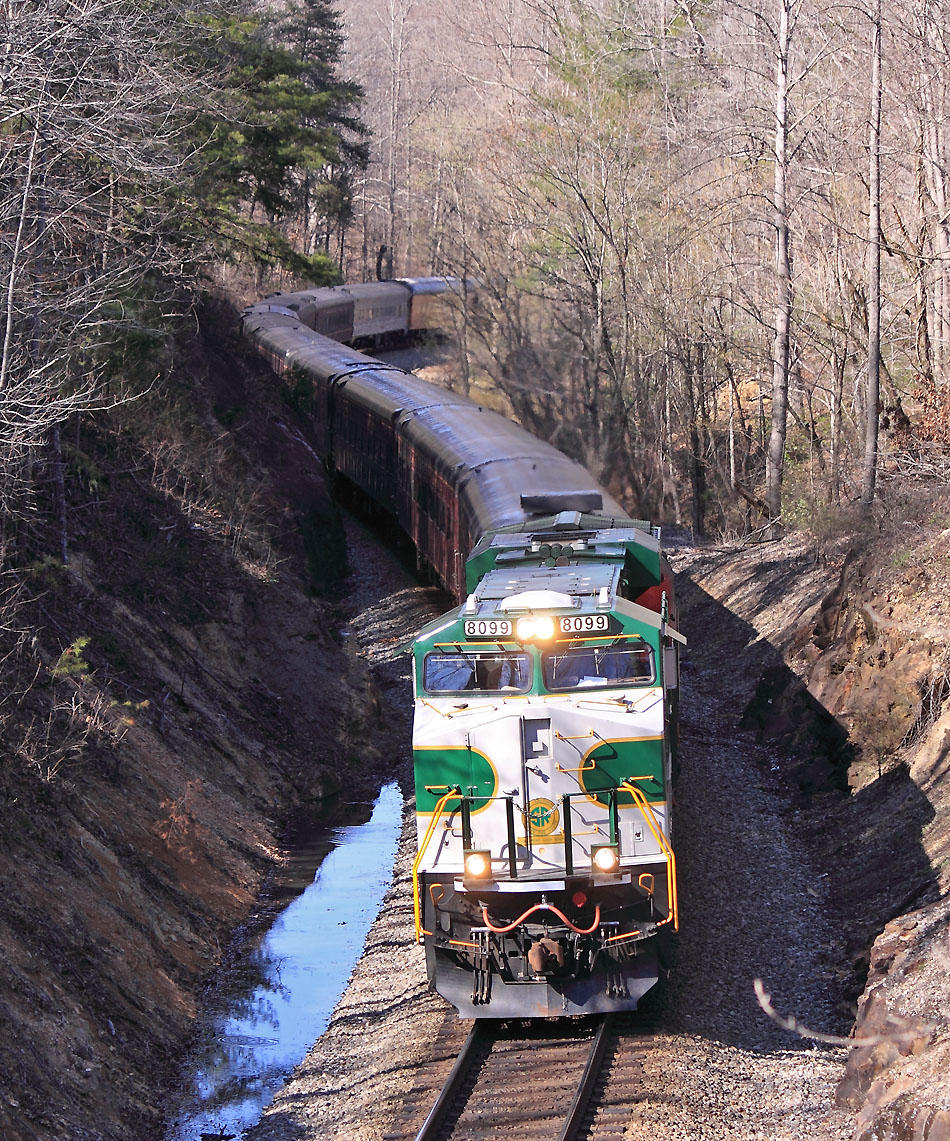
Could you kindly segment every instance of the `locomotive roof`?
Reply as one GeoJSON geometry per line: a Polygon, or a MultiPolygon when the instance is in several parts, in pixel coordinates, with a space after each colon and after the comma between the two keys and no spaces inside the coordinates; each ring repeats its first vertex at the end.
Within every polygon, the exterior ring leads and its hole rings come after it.
{"type": "Polygon", "coordinates": [[[571,512],[564,512],[556,516],[550,516],[524,523],[519,531],[507,529],[494,532],[485,544],[498,550],[498,559],[517,552],[521,554],[535,550],[545,543],[559,542],[579,550],[594,550],[606,557],[613,555],[622,558],[627,545],[632,544],[657,554],[660,549],[660,541],[651,531],[631,520],[617,520],[571,512]]]}
{"type": "Polygon", "coordinates": [[[498,610],[498,603],[513,596],[538,592],[548,592],[570,596],[572,607],[583,609],[594,608],[604,588],[612,601],[621,568],[620,564],[599,562],[586,564],[573,564],[569,566],[500,568],[490,572],[481,580],[466,606],[466,613],[470,614],[472,605],[477,607],[477,613],[498,610]]]}
{"type": "Polygon", "coordinates": [[[659,583],[663,575],[663,563],[659,539],[646,525],[629,520],[566,511],[555,515],[523,522],[518,530],[510,529],[487,533],[470,553],[466,566],[467,588],[471,593],[483,578],[497,569],[515,573],[515,568],[540,564],[550,566],[561,559],[585,569],[600,563],[609,567],[624,565],[640,590],[659,583]]]}
{"type": "MultiPolygon", "coordinates": [[[[616,601],[618,582],[622,569],[622,563],[592,562],[565,566],[521,566],[489,571],[480,581],[462,606],[425,624],[415,638],[422,643],[460,619],[487,618],[499,615],[510,617],[522,610],[569,610],[574,616],[603,611],[605,600],[611,608],[616,601]]],[[[647,611],[643,611],[651,623],[654,617],[647,611]]]]}

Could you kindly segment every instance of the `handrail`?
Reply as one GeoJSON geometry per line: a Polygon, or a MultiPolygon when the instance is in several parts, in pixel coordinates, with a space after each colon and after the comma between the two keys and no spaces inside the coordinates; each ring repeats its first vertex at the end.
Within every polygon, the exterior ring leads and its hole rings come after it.
{"type": "Polygon", "coordinates": [[[632,777],[624,780],[620,786],[632,796],[666,858],[669,865],[668,895],[669,915],[658,927],[673,919],[674,931],[678,931],[678,905],[675,855],[649,803],[643,793],[633,781],[644,777],[632,777]]]}
{"type": "Polygon", "coordinates": [[[556,771],[563,773],[571,773],[576,774],[593,771],[597,766],[596,762],[592,760],[589,764],[583,761],[579,767],[567,767],[561,766],[559,762],[555,764],[556,771]]]}
{"type": "Polygon", "coordinates": [[[632,929],[632,931],[612,936],[606,938],[605,943],[612,944],[621,942],[636,938],[642,937],[642,931],[638,928],[632,929]]]}
{"type": "MultiPolygon", "coordinates": [[[[440,708],[425,698],[417,698],[418,703],[431,709],[442,717],[449,719],[464,713],[484,713],[493,711],[498,708],[497,701],[490,706],[478,705],[472,705],[467,702],[463,704],[457,704],[447,711],[440,708]]],[[[448,698],[457,698],[463,696],[462,692],[443,695],[448,698]]],[[[476,693],[475,697],[484,695],[476,693]]],[[[499,691],[490,691],[494,694],[499,691]]]]}
{"type": "Polygon", "coordinates": [[[554,738],[570,745],[578,754],[581,758],[581,767],[575,770],[562,768],[558,762],[556,765],[557,770],[564,772],[576,772],[589,771],[596,766],[596,762],[591,762],[590,766],[586,766],[584,755],[581,749],[575,742],[588,739],[595,736],[592,730],[588,730],[586,733],[577,735],[565,735],[556,729],[554,732],[554,738]]]}
{"type": "MultiPolygon", "coordinates": [[[[675,855],[650,804],[641,790],[633,781],[654,780],[653,774],[629,777],[622,781],[617,790],[622,789],[630,794],[658,844],[669,866],[668,891],[669,914],[658,926],[673,922],[674,930],[679,931],[678,902],[675,855]]],[[[426,792],[445,791],[434,808],[427,829],[412,866],[413,900],[415,934],[416,942],[420,943],[423,932],[419,880],[419,869],[446,804],[454,798],[462,802],[467,799],[458,786],[426,786],[426,792]]],[[[510,925],[497,927],[491,923],[486,906],[482,908],[483,919],[488,929],[497,934],[508,933],[537,911],[550,910],[578,934],[591,934],[600,923],[600,910],[598,904],[593,925],[586,929],[579,928],[556,906],[544,902],[530,908],[510,925]]],[[[490,797],[485,799],[511,799],[507,797],[490,797]]]]}
{"type": "Polygon", "coordinates": [[[433,786],[427,787],[426,791],[434,791],[438,788],[448,788],[445,793],[438,802],[433,812],[426,832],[412,866],[413,899],[415,932],[415,938],[417,943],[421,942],[422,929],[420,893],[418,872],[422,861],[444,807],[450,799],[456,798],[460,800],[464,797],[459,787],[433,786]]]}
{"type": "Polygon", "coordinates": [[[447,718],[453,715],[440,709],[435,705],[429,701],[423,698],[419,698],[419,703],[431,709],[440,715],[447,718]]]}

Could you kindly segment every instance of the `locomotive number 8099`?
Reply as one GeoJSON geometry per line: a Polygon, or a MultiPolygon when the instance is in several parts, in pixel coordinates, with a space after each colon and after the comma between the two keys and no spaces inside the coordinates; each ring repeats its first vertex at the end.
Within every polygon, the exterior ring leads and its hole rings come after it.
{"type": "Polygon", "coordinates": [[[496,413],[339,342],[368,344],[440,322],[440,306],[477,300],[477,283],[426,277],[275,295],[244,312],[243,329],[278,373],[310,384],[315,442],[332,472],[391,514],[415,545],[419,556],[459,604],[420,632],[413,647],[415,801],[418,843],[411,879],[416,939],[424,946],[430,984],[468,1018],[565,1015],[633,1009],[665,970],[670,939],[680,920],[670,814],[680,646],[672,579],[655,530],[631,519],[579,464],[496,413]]]}

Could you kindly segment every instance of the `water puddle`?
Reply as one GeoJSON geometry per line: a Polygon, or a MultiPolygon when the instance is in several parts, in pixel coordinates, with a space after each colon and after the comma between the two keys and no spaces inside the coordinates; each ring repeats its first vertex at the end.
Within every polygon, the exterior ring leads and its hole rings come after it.
{"type": "Polygon", "coordinates": [[[389,883],[401,825],[402,798],[396,783],[382,787],[369,821],[361,825],[326,829],[294,854],[283,892],[293,897],[247,953],[240,974],[243,985],[238,992],[229,987],[226,1011],[208,1013],[208,1031],[191,1061],[179,1107],[175,1108],[165,1141],[194,1141],[222,1135],[239,1138],[252,1126],[318,1037],[323,1033],[354,966],[389,883]],[[301,874],[309,883],[299,895],[301,874]]]}

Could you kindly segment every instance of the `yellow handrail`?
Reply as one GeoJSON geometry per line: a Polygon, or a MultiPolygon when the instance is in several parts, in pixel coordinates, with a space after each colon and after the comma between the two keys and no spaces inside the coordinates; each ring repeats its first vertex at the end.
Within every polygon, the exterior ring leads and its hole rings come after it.
{"type": "Polygon", "coordinates": [[[592,761],[589,764],[582,761],[582,764],[578,767],[565,767],[560,765],[560,763],[556,763],[556,771],[563,773],[569,773],[578,774],[584,772],[589,772],[593,770],[597,767],[596,762],[592,761]]]}
{"type": "Polygon", "coordinates": [[[647,823],[662,851],[666,856],[669,867],[668,898],[669,914],[665,923],[673,920],[674,930],[678,931],[678,905],[675,855],[657,820],[652,808],[642,792],[632,781],[645,778],[632,777],[623,781],[620,787],[629,792],[647,823]]]}
{"type": "Polygon", "coordinates": [[[425,788],[429,793],[441,788],[448,789],[437,803],[432,815],[426,832],[412,866],[413,897],[415,932],[416,943],[421,942],[422,927],[418,872],[427,847],[430,842],[443,809],[449,800],[455,798],[462,800],[462,794],[460,789],[446,786],[435,786],[425,788]]]}
{"type": "Polygon", "coordinates": [[[447,718],[451,716],[451,714],[440,709],[432,703],[423,698],[418,698],[420,704],[431,709],[440,715],[447,718]]]}
{"type": "Polygon", "coordinates": [[[638,928],[629,932],[618,935],[607,937],[605,941],[608,944],[616,943],[634,938],[641,937],[642,933],[638,928]]]}
{"type": "Polygon", "coordinates": [[[554,738],[569,744],[578,754],[581,758],[581,767],[577,769],[566,769],[561,767],[559,763],[556,765],[557,771],[568,772],[578,772],[588,771],[592,768],[596,767],[596,761],[587,766],[585,756],[581,749],[575,742],[589,739],[596,736],[592,730],[589,730],[583,734],[575,735],[566,735],[555,729],[554,738]]]}

